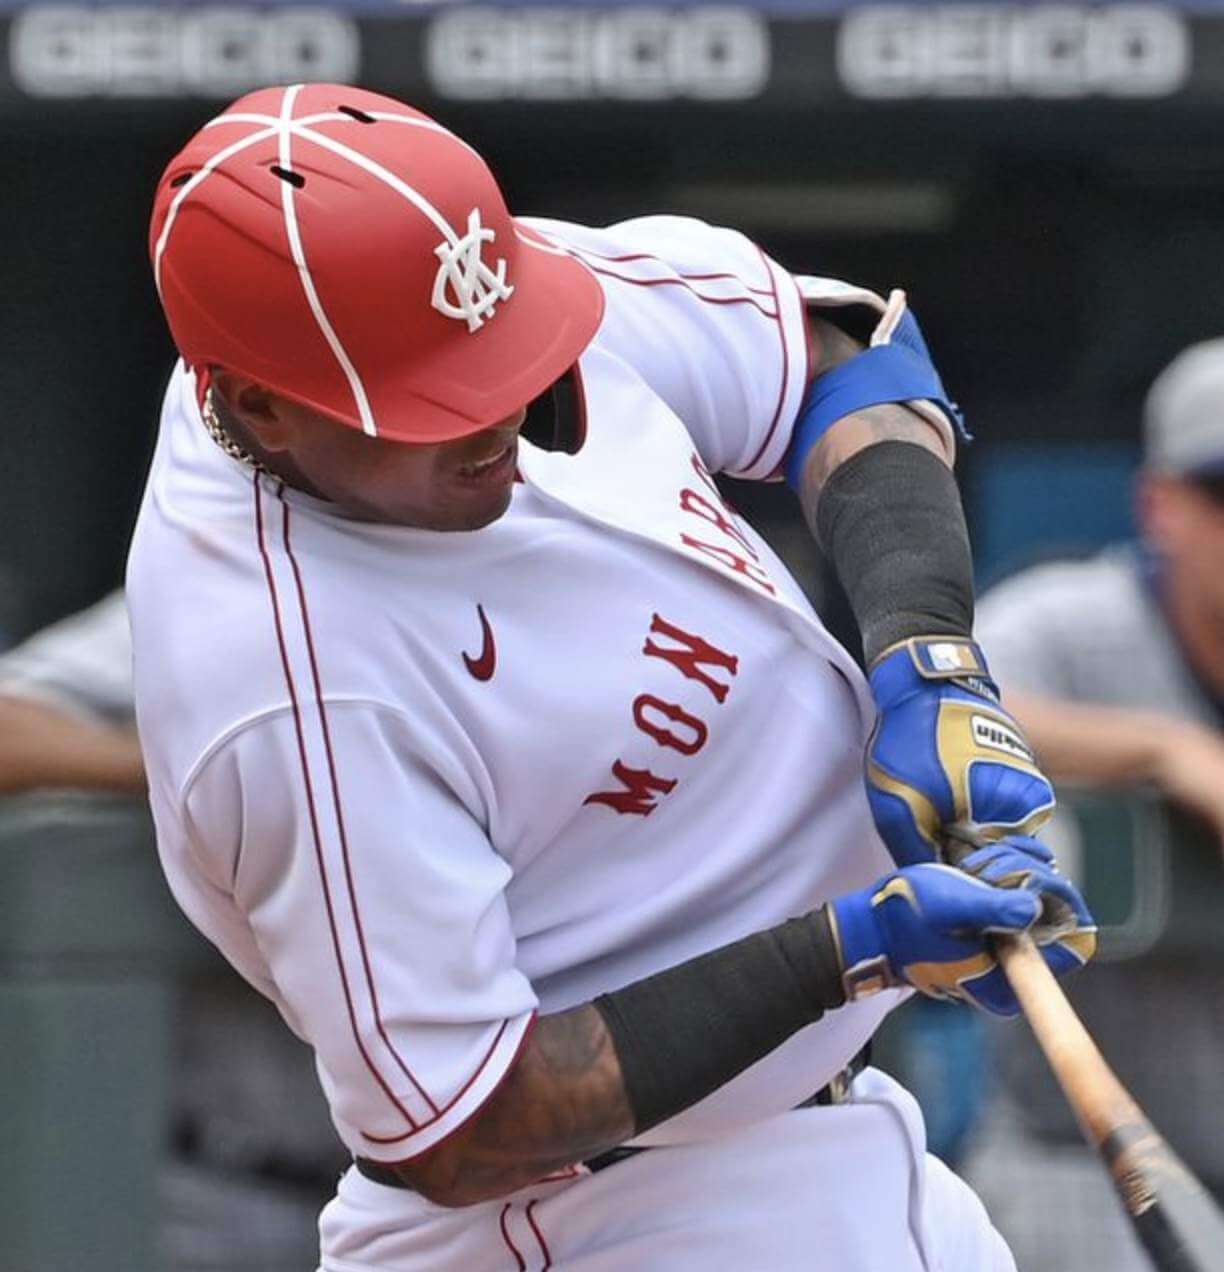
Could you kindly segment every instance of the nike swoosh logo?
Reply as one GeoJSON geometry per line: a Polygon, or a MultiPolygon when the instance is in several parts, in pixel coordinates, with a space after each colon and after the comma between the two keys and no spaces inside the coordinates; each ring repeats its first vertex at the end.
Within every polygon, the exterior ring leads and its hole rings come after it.
{"type": "Polygon", "coordinates": [[[483,632],[483,641],[481,651],[476,659],[465,652],[461,653],[468,672],[476,679],[483,682],[491,679],[496,669],[496,649],[492,630],[482,606],[478,604],[477,609],[483,632]]]}

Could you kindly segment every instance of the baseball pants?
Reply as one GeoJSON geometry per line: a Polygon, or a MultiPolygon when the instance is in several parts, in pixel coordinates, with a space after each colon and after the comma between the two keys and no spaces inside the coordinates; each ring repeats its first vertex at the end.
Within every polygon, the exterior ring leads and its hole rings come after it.
{"type": "Polygon", "coordinates": [[[532,1186],[502,1199],[461,1209],[438,1207],[413,1192],[378,1185],[350,1169],[321,1217],[321,1272],[617,1272],[624,1269],[801,1272],[1015,1272],[1014,1260],[971,1189],[927,1152],[921,1115],[912,1097],[890,1077],[870,1067],[855,1081],[848,1103],[795,1110],[713,1140],[652,1149],[599,1172],[532,1186]]]}

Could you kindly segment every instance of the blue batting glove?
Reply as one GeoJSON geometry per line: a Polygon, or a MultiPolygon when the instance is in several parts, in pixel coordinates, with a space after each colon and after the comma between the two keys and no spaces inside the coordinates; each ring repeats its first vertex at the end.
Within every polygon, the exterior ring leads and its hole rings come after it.
{"type": "Polygon", "coordinates": [[[1042,903],[1029,888],[997,888],[948,865],[929,863],[903,868],[865,889],[835,899],[828,907],[841,959],[848,1002],[892,986],[909,985],[934,998],[965,1000],[1000,1015],[1013,1015],[1020,1009],[988,943],[990,935],[1023,933],[1038,919],[1042,903]]]}
{"type": "Polygon", "coordinates": [[[1024,836],[1014,836],[970,854],[959,862],[959,869],[999,888],[1020,888],[1036,893],[1042,904],[1042,913],[1029,931],[1051,970],[1058,978],[1084,965],[1095,954],[1098,928],[1079,890],[1059,872],[1050,849],[1038,840],[1024,836]]]}
{"type": "Polygon", "coordinates": [[[900,865],[942,859],[942,842],[949,837],[980,844],[1012,834],[1032,834],[1050,817],[1055,805],[1054,789],[1038,767],[1017,721],[999,704],[999,695],[978,645],[965,637],[932,636],[912,638],[884,652],[873,665],[869,678],[880,714],[867,751],[867,793],[876,828],[900,865]]]}

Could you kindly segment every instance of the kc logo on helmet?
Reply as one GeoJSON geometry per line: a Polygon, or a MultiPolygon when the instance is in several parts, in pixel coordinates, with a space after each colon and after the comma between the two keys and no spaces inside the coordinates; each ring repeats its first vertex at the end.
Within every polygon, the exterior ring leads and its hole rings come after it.
{"type": "Polygon", "coordinates": [[[509,299],[515,288],[506,282],[506,261],[498,258],[495,269],[490,269],[482,259],[482,245],[495,239],[495,231],[481,226],[479,209],[473,209],[469,215],[466,235],[438,246],[435,251],[441,262],[435,281],[431,304],[447,318],[466,320],[469,332],[474,332],[493,316],[497,303],[509,299]]]}

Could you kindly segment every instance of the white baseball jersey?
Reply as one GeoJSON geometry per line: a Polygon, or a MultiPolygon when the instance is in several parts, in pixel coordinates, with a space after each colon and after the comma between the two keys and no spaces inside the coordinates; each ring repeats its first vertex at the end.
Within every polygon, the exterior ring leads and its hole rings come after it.
{"type": "MultiPolygon", "coordinates": [[[[808,378],[803,300],[883,308],[874,294],[785,273],[740,234],[664,216],[597,230],[539,220],[532,225],[587,263],[607,291],[605,321],[579,363],[586,436],[575,455],[520,444],[520,479],[506,515],[481,531],[444,533],[357,521],[226,456],[202,429],[193,375],[178,367],[167,390],[160,437],[129,563],[138,710],[164,870],[184,910],[311,1045],[338,1132],[355,1154],[394,1163],[424,1152],[473,1115],[511,1067],[537,1012],[555,1012],[802,912],[892,868],[871,823],[861,777],[863,746],[875,712],[863,678],[766,544],[719,497],[711,472],[766,478],[781,462],[808,378]]],[[[642,1137],[642,1143],[685,1143],[779,1115],[821,1086],[860,1048],[897,997],[887,994],[833,1012],[701,1103],[642,1137]]]]}

